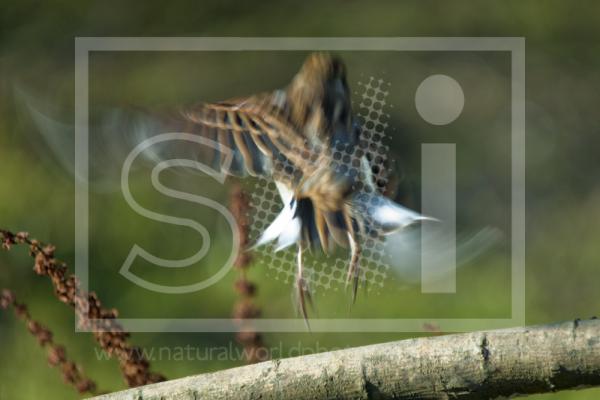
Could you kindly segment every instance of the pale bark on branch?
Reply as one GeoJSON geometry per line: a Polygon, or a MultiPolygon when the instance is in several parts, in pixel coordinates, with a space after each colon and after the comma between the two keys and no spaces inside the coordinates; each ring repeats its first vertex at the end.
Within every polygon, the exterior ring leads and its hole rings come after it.
{"type": "Polygon", "coordinates": [[[524,394],[538,393],[600,385],[600,320],[574,321],[542,326],[421,338],[278,360],[159,383],[102,396],[104,400],[197,399],[484,399],[524,394]]]}

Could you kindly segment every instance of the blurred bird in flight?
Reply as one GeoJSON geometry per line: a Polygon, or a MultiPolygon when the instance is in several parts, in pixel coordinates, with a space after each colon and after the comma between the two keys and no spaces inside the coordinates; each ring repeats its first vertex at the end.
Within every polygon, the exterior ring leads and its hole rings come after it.
{"type": "MultiPolygon", "coordinates": [[[[311,301],[308,282],[303,273],[303,252],[312,249],[330,252],[337,246],[349,249],[346,283],[351,285],[353,302],[356,297],[359,281],[365,277],[360,268],[362,251],[368,239],[397,233],[386,240],[386,252],[393,255],[391,263],[399,273],[412,272],[414,268],[397,262],[420,258],[420,240],[415,233],[402,229],[421,220],[434,220],[397,204],[383,195],[375,181],[383,166],[361,140],[361,129],[353,112],[344,62],[328,53],[314,53],[309,56],[287,87],[270,92],[214,103],[202,103],[165,114],[117,109],[101,121],[90,138],[101,142],[105,149],[101,154],[109,158],[130,148],[129,140],[140,142],[162,132],[182,132],[201,136],[213,145],[183,149],[193,158],[225,174],[239,177],[260,176],[274,181],[281,197],[282,208],[279,214],[260,236],[254,246],[261,246],[273,242],[276,252],[295,245],[297,252],[297,268],[295,286],[300,312],[307,321],[306,303],[311,301]]],[[[67,143],[74,133],[73,127],[55,121],[37,110],[35,99],[19,89],[17,94],[26,106],[48,145],[72,172],[67,143]]],[[[464,263],[487,249],[497,238],[497,232],[483,230],[457,246],[457,264],[464,263]]],[[[119,164],[100,156],[98,171],[104,171],[119,164]]],[[[165,154],[149,152],[148,157],[156,162],[165,158],[165,154]]],[[[438,256],[446,257],[443,250],[438,256]]]]}
{"type": "Polygon", "coordinates": [[[360,129],[352,110],[345,66],[341,60],[326,53],[315,53],[310,55],[289,85],[281,90],[210,104],[200,104],[187,108],[171,118],[167,125],[177,124],[182,131],[201,135],[218,143],[218,149],[208,156],[213,167],[233,176],[266,176],[274,179],[282,201],[282,211],[261,235],[255,246],[274,242],[277,251],[293,245],[297,246],[297,272],[295,284],[302,316],[307,319],[306,301],[310,301],[310,292],[303,274],[303,252],[312,247],[328,252],[336,244],[350,249],[347,279],[352,285],[352,297],[354,301],[361,275],[360,266],[362,242],[369,235],[390,233],[427,218],[397,204],[380,194],[374,183],[371,161],[360,144],[360,129]],[[342,154],[352,155],[349,162],[340,161],[342,154]],[[229,163],[223,155],[230,151],[234,154],[229,163]]]}

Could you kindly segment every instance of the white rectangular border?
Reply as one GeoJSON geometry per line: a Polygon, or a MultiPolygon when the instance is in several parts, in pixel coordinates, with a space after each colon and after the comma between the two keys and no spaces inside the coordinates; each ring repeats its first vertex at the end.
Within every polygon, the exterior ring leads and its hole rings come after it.
{"type": "MultiPolygon", "coordinates": [[[[88,292],[89,244],[89,200],[88,191],[89,163],[88,121],[89,105],[89,51],[96,51],[346,51],[507,51],[511,53],[511,288],[511,318],[502,319],[311,319],[310,323],[312,332],[425,332],[424,323],[435,324],[444,332],[460,332],[521,326],[525,324],[525,39],[521,37],[420,37],[408,38],[398,37],[376,38],[261,38],[213,37],[76,37],[75,43],[75,273],[80,283],[80,290],[88,292]]],[[[236,332],[242,329],[233,319],[145,319],[125,318],[118,320],[128,332],[236,332]]],[[[307,332],[303,319],[255,319],[246,321],[244,330],[255,330],[263,332],[307,332]]],[[[76,319],[76,331],[87,331],[82,329],[76,319]]]]}

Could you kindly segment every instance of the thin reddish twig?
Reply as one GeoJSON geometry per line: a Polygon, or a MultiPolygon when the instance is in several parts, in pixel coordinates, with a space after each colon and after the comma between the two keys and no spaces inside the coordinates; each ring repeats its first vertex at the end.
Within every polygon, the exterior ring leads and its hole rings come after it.
{"type": "Polygon", "coordinates": [[[91,330],[96,340],[105,352],[109,355],[117,358],[124,378],[129,387],[134,387],[162,381],[166,379],[163,375],[150,371],[150,366],[141,349],[128,343],[129,333],[124,331],[122,327],[116,320],[119,312],[115,309],[105,309],[94,292],[87,292],[80,290],[78,280],[73,274],[68,274],[67,264],[55,258],[55,247],[51,245],[42,243],[34,239],[30,239],[28,234],[24,232],[15,234],[7,230],[0,229],[0,239],[2,243],[2,248],[9,250],[14,244],[24,244],[29,246],[30,254],[35,260],[33,271],[40,275],[49,277],[53,285],[56,297],[62,302],[71,306],[75,309],[77,320],[81,329],[91,330]]]}
{"type": "Polygon", "coordinates": [[[49,364],[60,369],[65,383],[72,385],[77,389],[79,393],[85,393],[96,394],[96,385],[94,381],[87,377],[80,366],[68,359],[66,352],[65,347],[54,342],[52,332],[45,326],[32,318],[25,303],[18,302],[13,292],[7,289],[3,289],[0,295],[0,308],[5,309],[12,307],[17,317],[25,322],[28,330],[37,340],[40,346],[47,349],[49,364]]]}
{"type": "Polygon", "coordinates": [[[262,335],[246,324],[246,326],[244,320],[254,318],[260,316],[260,308],[255,304],[254,299],[257,288],[255,284],[248,280],[247,275],[247,271],[252,263],[252,255],[247,249],[250,244],[249,232],[250,228],[249,213],[251,208],[249,195],[243,189],[240,183],[235,183],[231,192],[230,205],[230,209],[237,223],[240,239],[240,249],[234,265],[239,272],[239,276],[234,285],[235,290],[239,293],[240,297],[238,302],[234,306],[233,317],[238,320],[244,329],[237,334],[236,338],[244,347],[244,354],[248,363],[254,363],[267,360],[269,357],[269,353],[265,346],[262,335]]]}

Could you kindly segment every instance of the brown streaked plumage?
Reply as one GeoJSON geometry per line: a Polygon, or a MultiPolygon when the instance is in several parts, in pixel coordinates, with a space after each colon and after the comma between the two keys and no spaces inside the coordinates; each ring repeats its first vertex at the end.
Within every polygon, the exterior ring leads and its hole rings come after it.
{"type": "MultiPolygon", "coordinates": [[[[285,89],[211,104],[200,104],[183,110],[178,118],[190,132],[201,134],[219,143],[219,151],[212,153],[212,163],[229,175],[271,176],[277,184],[284,202],[282,213],[265,232],[257,244],[261,244],[277,239],[279,249],[294,243],[298,246],[298,273],[296,282],[302,315],[307,319],[305,301],[310,299],[307,283],[303,278],[302,252],[309,247],[318,247],[327,252],[334,243],[351,249],[347,281],[353,281],[353,299],[355,298],[360,274],[361,237],[375,226],[367,212],[357,210],[357,194],[362,191],[375,192],[368,160],[358,152],[358,164],[345,168],[333,159],[340,146],[348,152],[358,149],[359,132],[352,113],[350,95],[344,64],[337,58],[325,53],[314,53],[309,56],[300,70],[285,89]],[[234,152],[233,162],[227,167],[221,154],[229,150],[234,152]]],[[[394,207],[380,199],[380,212],[386,207],[394,207]]],[[[412,213],[410,221],[418,219],[417,214],[412,213]]],[[[397,226],[405,223],[404,218],[397,226]]]]}

